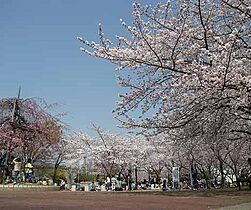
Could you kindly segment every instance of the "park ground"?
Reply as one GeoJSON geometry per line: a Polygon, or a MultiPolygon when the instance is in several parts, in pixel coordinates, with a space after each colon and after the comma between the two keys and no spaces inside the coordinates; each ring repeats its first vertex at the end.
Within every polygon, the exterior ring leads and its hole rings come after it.
{"type": "Polygon", "coordinates": [[[116,210],[114,209],[123,210],[166,210],[199,210],[218,209],[224,207],[223,210],[231,209],[231,210],[240,208],[230,207],[236,205],[242,206],[241,210],[246,210],[251,209],[251,191],[208,191],[193,191],[185,192],[187,191],[177,192],[81,192],[59,191],[37,191],[21,190],[17,191],[13,190],[0,190],[0,209],[10,210],[21,209],[19,210],[40,209],[57,209],[64,210],[68,209],[73,210],[77,209],[92,210],[96,210],[100,209],[107,210],[116,210]]]}

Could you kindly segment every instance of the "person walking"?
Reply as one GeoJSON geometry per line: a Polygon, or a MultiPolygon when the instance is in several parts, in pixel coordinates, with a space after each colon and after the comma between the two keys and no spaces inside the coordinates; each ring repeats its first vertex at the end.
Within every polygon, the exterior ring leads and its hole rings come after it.
{"type": "Polygon", "coordinates": [[[106,191],[109,191],[110,189],[110,187],[111,181],[109,176],[108,175],[105,182],[106,186],[106,191]]]}
{"type": "Polygon", "coordinates": [[[21,159],[18,157],[13,159],[14,167],[14,184],[16,184],[20,182],[20,178],[21,166],[21,159]]]}

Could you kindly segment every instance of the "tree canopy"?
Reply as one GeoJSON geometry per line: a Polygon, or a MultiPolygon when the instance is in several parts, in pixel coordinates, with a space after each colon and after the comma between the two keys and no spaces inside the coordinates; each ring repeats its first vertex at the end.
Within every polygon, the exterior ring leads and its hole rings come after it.
{"type": "Polygon", "coordinates": [[[111,40],[106,39],[101,24],[99,28],[100,45],[82,38],[77,38],[85,45],[81,49],[90,55],[108,60],[118,65],[117,71],[128,71],[117,78],[119,83],[127,92],[121,95],[114,115],[121,121],[123,126],[130,128],[138,128],[153,129],[161,132],[182,127],[199,119],[200,123],[208,124],[213,119],[222,112],[227,113],[227,118],[232,117],[230,124],[234,122],[235,132],[250,133],[249,129],[250,113],[250,88],[251,84],[250,69],[251,64],[250,59],[250,42],[251,24],[250,1],[246,0],[181,0],[177,1],[167,1],[167,3],[159,3],[155,7],[143,6],[138,3],[133,3],[133,13],[134,21],[131,27],[121,20],[122,24],[129,33],[129,38],[117,36],[118,42],[114,45],[111,40]],[[136,114],[133,110],[139,110],[136,114]]]}
{"type": "Polygon", "coordinates": [[[1,153],[3,154],[7,152],[13,155],[22,157],[24,161],[30,158],[34,161],[44,155],[47,150],[53,145],[57,144],[61,136],[62,132],[62,126],[57,118],[51,115],[46,109],[50,107],[42,100],[32,98],[24,99],[11,98],[9,99],[2,99],[0,102],[0,137],[1,153]]]}

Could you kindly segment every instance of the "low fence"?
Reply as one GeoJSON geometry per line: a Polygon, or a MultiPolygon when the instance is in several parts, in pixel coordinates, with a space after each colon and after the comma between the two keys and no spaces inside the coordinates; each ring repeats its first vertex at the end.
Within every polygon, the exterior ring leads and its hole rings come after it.
{"type": "Polygon", "coordinates": [[[0,190],[25,190],[42,191],[58,191],[61,189],[57,186],[45,186],[41,185],[25,184],[0,184],[0,190]]]}

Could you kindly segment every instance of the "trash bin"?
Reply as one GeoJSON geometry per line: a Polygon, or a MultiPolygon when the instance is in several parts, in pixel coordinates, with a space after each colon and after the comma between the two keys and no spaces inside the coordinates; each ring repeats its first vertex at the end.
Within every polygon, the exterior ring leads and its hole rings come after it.
{"type": "Polygon", "coordinates": [[[106,191],[106,189],[105,185],[101,185],[101,191],[106,191]]]}
{"type": "Polygon", "coordinates": [[[76,185],[74,183],[71,187],[71,191],[76,191],[76,185]]]}
{"type": "Polygon", "coordinates": [[[84,187],[84,191],[90,191],[90,188],[88,184],[85,184],[84,187]]]}

